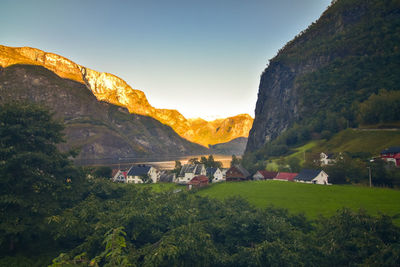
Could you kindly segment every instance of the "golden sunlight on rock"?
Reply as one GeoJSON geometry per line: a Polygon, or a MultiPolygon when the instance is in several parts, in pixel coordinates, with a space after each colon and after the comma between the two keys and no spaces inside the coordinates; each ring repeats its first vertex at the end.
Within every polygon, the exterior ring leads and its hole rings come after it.
{"type": "Polygon", "coordinates": [[[253,120],[248,114],[241,114],[233,117],[211,121],[206,121],[202,119],[187,119],[180,113],[176,110],[162,109],[157,109],[150,105],[145,95],[142,91],[131,88],[124,80],[112,74],[96,71],[77,64],[68,59],[53,53],[47,53],[38,49],[27,47],[14,48],[0,45],[0,66],[5,67],[15,64],[23,64],[40,65],[54,72],[61,77],[71,79],[85,84],[92,92],[98,100],[104,101],[127,108],[129,112],[141,115],[149,116],[169,126],[182,137],[188,140],[205,146],[228,142],[239,137],[247,137],[252,126],[253,120]]]}

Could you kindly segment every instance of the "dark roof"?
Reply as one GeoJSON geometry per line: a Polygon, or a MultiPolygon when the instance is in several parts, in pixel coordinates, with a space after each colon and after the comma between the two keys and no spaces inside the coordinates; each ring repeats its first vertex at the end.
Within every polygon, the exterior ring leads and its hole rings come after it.
{"type": "Polygon", "coordinates": [[[274,178],[277,179],[284,180],[293,181],[294,179],[298,174],[299,173],[280,172],[279,172],[277,176],[274,178]]]}
{"type": "Polygon", "coordinates": [[[272,179],[276,177],[278,173],[276,172],[269,171],[263,170],[259,170],[258,172],[266,179],[272,179]]]}
{"type": "Polygon", "coordinates": [[[400,146],[395,146],[397,147],[390,147],[382,151],[381,154],[391,154],[400,153],[400,146]]]}
{"type": "Polygon", "coordinates": [[[204,167],[205,168],[204,164],[196,164],[195,176],[196,175],[200,175],[201,173],[202,168],[204,167]]]}
{"type": "Polygon", "coordinates": [[[321,171],[322,170],[305,169],[304,169],[294,178],[297,180],[307,181],[311,181],[317,176],[318,176],[321,171]]]}
{"type": "Polygon", "coordinates": [[[128,173],[128,176],[139,176],[143,175],[148,174],[149,170],[150,170],[151,166],[143,165],[138,165],[136,166],[132,166],[128,173]]]}
{"type": "Polygon", "coordinates": [[[168,171],[164,171],[160,173],[160,176],[159,181],[162,182],[173,182],[174,178],[174,173],[166,172],[168,171]]]}
{"type": "Polygon", "coordinates": [[[206,172],[207,176],[211,176],[214,175],[218,168],[214,168],[210,167],[206,169],[206,172]]]}
{"type": "Polygon", "coordinates": [[[202,167],[204,167],[204,164],[184,164],[182,167],[181,172],[180,170],[179,176],[181,177],[185,176],[185,173],[194,173],[196,175],[200,175],[201,173],[202,167]]]}
{"type": "Polygon", "coordinates": [[[332,153],[324,153],[327,155],[327,159],[332,159],[334,156],[334,154],[332,153]]]}
{"type": "Polygon", "coordinates": [[[184,164],[181,169],[181,170],[179,174],[179,176],[185,176],[185,173],[193,173],[195,169],[195,164],[184,164]]]}
{"type": "Polygon", "coordinates": [[[239,164],[240,165],[235,165],[231,167],[228,171],[233,168],[235,168],[241,173],[242,173],[244,177],[249,177],[250,175],[250,173],[243,167],[239,164]]]}

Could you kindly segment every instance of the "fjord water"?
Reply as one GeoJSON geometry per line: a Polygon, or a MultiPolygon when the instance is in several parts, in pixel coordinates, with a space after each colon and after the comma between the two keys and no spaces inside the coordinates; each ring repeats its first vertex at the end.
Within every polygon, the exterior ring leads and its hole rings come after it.
{"type": "MultiPolygon", "coordinates": [[[[170,170],[174,169],[175,165],[175,161],[181,161],[182,165],[188,163],[189,159],[196,158],[200,160],[202,156],[207,157],[210,155],[203,155],[179,156],[167,156],[155,158],[139,158],[131,157],[112,159],[91,159],[79,160],[75,161],[76,164],[81,165],[103,165],[109,166],[113,168],[128,168],[133,165],[140,164],[150,165],[163,170],[170,170]]],[[[213,155],[215,161],[221,161],[223,168],[229,168],[232,156],[226,155],[220,155],[216,154],[218,155],[213,155]]]]}

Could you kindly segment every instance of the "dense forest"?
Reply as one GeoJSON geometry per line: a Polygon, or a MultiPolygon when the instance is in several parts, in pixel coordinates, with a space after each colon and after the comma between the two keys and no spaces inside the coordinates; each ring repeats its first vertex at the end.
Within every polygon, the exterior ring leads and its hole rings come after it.
{"type": "MultiPolygon", "coordinates": [[[[307,143],[311,140],[328,139],[346,128],[371,127],[381,128],[398,127],[400,104],[399,94],[400,74],[400,2],[391,0],[339,0],[333,2],[318,20],[285,45],[270,62],[261,79],[259,97],[256,110],[256,116],[252,131],[266,143],[262,144],[250,135],[249,139],[252,149],[248,148],[245,157],[245,165],[249,168],[265,167],[265,162],[270,158],[289,154],[292,147],[307,143]],[[268,115],[278,121],[289,120],[281,132],[266,142],[263,135],[266,127],[273,127],[268,124],[264,125],[260,122],[266,121],[268,115]],[[264,106],[274,101],[281,104],[278,100],[274,100],[274,84],[283,84],[278,95],[290,104],[286,107],[264,106]],[[267,115],[278,109],[285,109],[281,119],[278,114],[267,115]],[[278,76],[273,70],[286,70],[285,75],[278,76]],[[276,77],[275,82],[267,83],[276,77]],[[259,166],[253,166],[256,161],[259,166]],[[289,116],[290,120],[284,116],[289,116]]],[[[363,160],[374,155],[364,155],[363,160]]]]}
{"type": "Polygon", "coordinates": [[[0,266],[223,266],[286,266],[379,265],[394,266],[400,264],[400,228],[394,225],[389,216],[372,217],[361,211],[339,210],[334,216],[310,221],[301,214],[289,214],[286,210],[270,207],[258,210],[241,198],[232,198],[222,201],[200,197],[193,192],[179,191],[155,192],[143,186],[111,183],[108,178],[88,176],[85,169],[75,167],[70,160],[75,153],[60,153],[57,146],[63,139],[61,122],[55,121],[45,108],[25,103],[14,103],[0,106],[0,141],[0,266]]]}

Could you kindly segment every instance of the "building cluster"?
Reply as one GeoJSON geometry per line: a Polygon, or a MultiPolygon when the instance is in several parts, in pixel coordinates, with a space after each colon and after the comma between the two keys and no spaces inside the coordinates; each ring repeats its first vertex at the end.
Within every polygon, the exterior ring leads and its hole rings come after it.
{"type": "Polygon", "coordinates": [[[299,173],[277,172],[273,172],[261,170],[252,175],[241,165],[235,165],[228,169],[226,168],[206,168],[204,164],[185,164],[182,167],[178,175],[174,173],[166,171],[161,171],[150,165],[136,165],[126,170],[113,170],[112,179],[115,182],[130,183],[147,183],[168,182],[172,182],[183,185],[186,185],[188,189],[197,188],[206,186],[210,183],[214,183],[226,181],[229,182],[255,180],[267,180],[290,181],[320,184],[328,184],[328,176],[324,171],[308,170],[304,170],[299,173]]]}
{"type": "MultiPolygon", "coordinates": [[[[328,174],[321,170],[304,169],[298,173],[284,172],[277,172],[264,170],[260,170],[252,175],[241,165],[235,165],[230,168],[206,168],[204,164],[187,164],[183,165],[178,175],[169,171],[161,171],[154,167],[149,165],[141,165],[139,164],[125,170],[113,170],[112,176],[112,180],[116,182],[129,183],[146,183],[169,182],[185,185],[190,189],[206,186],[210,183],[215,183],[225,181],[229,182],[234,181],[261,180],[271,180],[295,182],[329,185],[328,180],[328,174]]],[[[384,150],[380,154],[380,158],[396,166],[400,166],[400,147],[391,147],[384,150]]],[[[328,165],[335,163],[336,159],[333,154],[325,153],[320,153],[320,157],[319,161],[321,166],[328,165]]]]}

